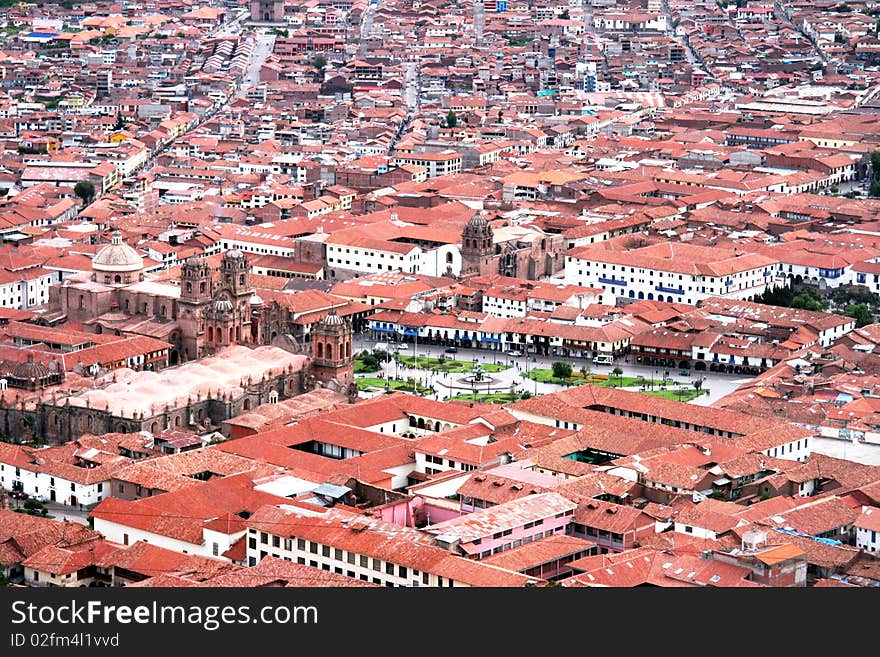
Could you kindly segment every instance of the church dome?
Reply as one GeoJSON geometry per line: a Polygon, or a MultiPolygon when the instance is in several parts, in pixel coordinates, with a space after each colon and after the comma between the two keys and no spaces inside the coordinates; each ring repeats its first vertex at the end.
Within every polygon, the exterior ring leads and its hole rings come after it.
{"type": "Polygon", "coordinates": [[[96,271],[115,273],[130,272],[135,272],[143,269],[143,260],[136,250],[124,242],[119,231],[114,231],[110,245],[105,246],[97,253],[92,262],[92,267],[96,271]]]}
{"type": "Polygon", "coordinates": [[[41,363],[34,361],[31,355],[27,361],[18,365],[14,370],[12,376],[16,379],[20,379],[24,381],[39,381],[51,375],[51,373],[47,367],[41,363]]]}
{"type": "Polygon", "coordinates": [[[467,224],[469,228],[476,229],[484,229],[488,226],[488,222],[481,212],[474,214],[467,224]]]}
{"type": "Polygon", "coordinates": [[[322,321],[323,326],[342,326],[344,323],[341,317],[336,313],[335,309],[331,309],[322,321]]]}
{"type": "Polygon", "coordinates": [[[259,297],[255,292],[250,298],[249,302],[251,306],[258,306],[263,304],[263,298],[259,297]]]}
{"type": "Polygon", "coordinates": [[[238,249],[230,249],[225,255],[226,258],[233,259],[239,259],[244,257],[244,254],[238,249]]]}
{"type": "Polygon", "coordinates": [[[225,298],[221,298],[216,301],[214,305],[215,311],[220,312],[231,312],[233,309],[233,305],[231,301],[225,298]]]}

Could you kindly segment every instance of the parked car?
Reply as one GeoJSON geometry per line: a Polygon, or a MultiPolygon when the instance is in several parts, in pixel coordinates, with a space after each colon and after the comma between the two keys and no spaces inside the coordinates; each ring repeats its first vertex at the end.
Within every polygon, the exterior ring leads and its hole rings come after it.
{"type": "Polygon", "coordinates": [[[12,498],[20,500],[25,500],[29,498],[29,495],[23,491],[17,490],[18,491],[14,491],[10,494],[12,498]]]}
{"type": "Polygon", "coordinates": [[[443,351],[446,353],[450,353],[454,354],[458,352],[457,348],[453,346],[449,347],[448,347],[443,351]]]}
{"type": "Polygon", "coordinates": [[[592,359],[593,365],[613,365],[613,356],[606,354],[598,354],[592,359]]]}
{"type": "Polygon", "coordinates": [[[515,357],[519,357],[523,356],[523,352],[519,350],[510,350],[506,353],[510,356],[515,357]]]}
{"type": "Polygon", "coordinates": [[[679,373],[680,376],[690,376],[691,374],[690,370],[681,370],[679,373]]]}

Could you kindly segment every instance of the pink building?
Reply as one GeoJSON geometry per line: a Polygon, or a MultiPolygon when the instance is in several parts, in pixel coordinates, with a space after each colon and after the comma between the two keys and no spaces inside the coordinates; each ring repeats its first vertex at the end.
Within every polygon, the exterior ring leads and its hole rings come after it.
{"type": "Polygon", "coordinates": [[[567,526],[571,523],[577,504],[557,493],[547,492],[527,496],[438,523],[425,529],[435,536],[435,544],[473,559],[482,559],[554,534],[565,534],[567,526]]]}

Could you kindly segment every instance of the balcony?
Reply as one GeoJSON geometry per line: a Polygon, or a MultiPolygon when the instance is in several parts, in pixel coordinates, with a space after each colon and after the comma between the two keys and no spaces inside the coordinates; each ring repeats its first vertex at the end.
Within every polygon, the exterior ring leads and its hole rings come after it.
{"type": "Polygon", "coordinates": [[[624,287],[628,285],[628,282],[624,280],[618,280],[611,278],[599,277],[599,282],[604,284],[624,287]]]}
{"type": "Polygon", "coordinates": [[[656,285],[654,289],[659,292],[683,295],[684,293],[683,288],[676,288],[668,287],[661,285],[656,285]]]}

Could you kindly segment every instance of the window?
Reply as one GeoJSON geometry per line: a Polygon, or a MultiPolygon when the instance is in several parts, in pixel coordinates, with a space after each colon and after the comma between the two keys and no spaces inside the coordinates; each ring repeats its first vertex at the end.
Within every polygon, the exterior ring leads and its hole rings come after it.
{"type": "Polygon", "coordinates": [[[369,558],[361,554],[359,562],[361,567],[364,568],[369,568],[369,558]]]}
{"type": "Polygon", "coordinates": [[[372,566],[373,570],[377,571],[381,571],[381,560],[377,559],[373,559],[372,562],[372,566]]]}
{"type": "Polygon", "coordinates": [[[343,559],[343,551],[340,549],[336,548],[334,551],[334,556],[335,560],[340,561],[344,560],[343,559]]]}
{"type": "Polygon", "coordinates": [[[257,548],[256,539],[255,537],[250,537],[248,540],[248,545],[249,549],[255,550],[257,548]]]}
{"type": "Polygon", "coordinates": [[[272,537],[272,543],[273,547],[279,548],[280,546],[280,536],[274,535],[272,537]]]}
{"type": "Polygon", "coordinates": [[[385,570],[386,574],[393,575],[394,575],[394,564],[389,562],[386,562],[385,566],[385,570]]]}
{"type": "Polygon", "coordinates": [[[291,552],[293,543],[292,539],[284,539],[284,549],[291,552]]]}
{"type": "Polygon", "coordinates": [[[329,558],[330,556],[331,549],[329,545],[323,545],[322,548],[322,556],[327,557],[329,558]]]}
{"type": "Polygon", "coordinates": [[[318,554],[318,543],[314,542],[309,542],[309,552],[313,554],[318,554]]]}
{"type": "Polygon", "coordinates": [[[351,552],[347,552],[347,562],[350,564],[355,564],[355,553],[351,552]]]}
{"type": "Polygon", "coordinates": [[[260,535],[260,543],[263,544],[268,544],[268,534],[265,532],[261,532],[260,535]]]}
{"type": "Polygon", "coordinates": [[[217,556],[219,556],[219,544],[215,541],[212,546],[212,555],[216,557],[217,556]]]}
{"type": "Polygon", "coordinates": [[[422,576],[422,582],[425,586],[429,584],[429,573],[423,571],[422,576]]]}
{"type": "Polygon", "coordinates": [[[685,526],[684,529],[686,533],[693,533],[693,527],[691,526],[685,526]]]}
{"type": "MultiPolygon", "coordinates": [[[[101,493],[102,491],[103,493],[103,483],[98,483],[97,486],[97,492],[101,493]]],[[[54,478],[52,481],[52,485],[54,486],[54,478]]]]}

